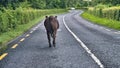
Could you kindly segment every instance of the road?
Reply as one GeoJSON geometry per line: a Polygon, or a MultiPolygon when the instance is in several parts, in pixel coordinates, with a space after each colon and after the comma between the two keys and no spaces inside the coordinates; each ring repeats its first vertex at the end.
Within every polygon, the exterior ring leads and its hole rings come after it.
{"type": "Polygon", "coordinates": [[[116,30],[110,29],[99,25],[93,24],[79,16],[83,12],[79,10],[73,10],[66,14],[64,14],[58,15],[58,19],[60,24],[60,29],[58,30],[56,42],[56,47],[49,48],[47,40],[47,37],[45,29],[43,25],[43,21],[39,24],[31,29],[21,36],[17,38],[8,45],[9,47],[7,51],[5,52],[4,57],[1,61],[0,59],[0,68],[120,68],[120,41],[120,32],[116,30]]]}

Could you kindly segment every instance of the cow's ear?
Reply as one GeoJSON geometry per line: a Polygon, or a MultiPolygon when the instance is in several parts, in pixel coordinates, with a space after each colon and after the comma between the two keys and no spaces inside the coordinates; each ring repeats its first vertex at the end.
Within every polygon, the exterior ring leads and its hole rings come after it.
{"type": "Polygon", "coordinates": [[[57,16],[54,17],[57,18],[57,16]]]}
{"type": "Polygon", "coordinates": [[[48,18],[48,16],[44,16],[47,18],[48,18]]]}

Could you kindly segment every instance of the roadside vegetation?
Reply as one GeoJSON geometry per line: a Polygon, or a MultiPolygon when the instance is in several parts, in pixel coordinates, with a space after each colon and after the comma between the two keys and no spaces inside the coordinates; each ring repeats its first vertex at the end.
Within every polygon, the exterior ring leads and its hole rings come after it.
{"type": "Polygon", "coordinates": [[[97,24],[111,28],[115,29],[120,30],[120,21],[118,21],[110,19],[98,17],[87,12],[84,12],[81,16],[89,21],[90,21],[97,24]]]}
{"type": "Polygon", "coordinates": [[[85,11],[81,16],[86,19],[94,23],[105,26],[111,28],[115,29],[120,30],[120,8],[119,4],[114,5],[116,4],[111,5],[113,4],[103,4],[101,3],[94,6],[89,7],[91,6],[87,7],[86,6],[87,10],[85,10],[85,11]]]}

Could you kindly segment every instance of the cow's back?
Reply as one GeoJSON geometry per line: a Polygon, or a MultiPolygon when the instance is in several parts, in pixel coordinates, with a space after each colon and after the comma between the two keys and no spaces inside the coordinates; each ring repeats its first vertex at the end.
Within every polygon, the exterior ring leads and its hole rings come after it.
{"type": "Polygon", "coordinates": [[[57,18],[51,16],[50,18],[51,22],[50,22],[53,29],[56,30],[59,28],[59,23],[57,19],[57,18]]]}
{"type": "Polygon", "coordinates": [[[46,18],[44,22],[44,25],[46,29],[46,31],[51,32],[53,32],[52,26],[50,22],[49,18],[46,18]]]}

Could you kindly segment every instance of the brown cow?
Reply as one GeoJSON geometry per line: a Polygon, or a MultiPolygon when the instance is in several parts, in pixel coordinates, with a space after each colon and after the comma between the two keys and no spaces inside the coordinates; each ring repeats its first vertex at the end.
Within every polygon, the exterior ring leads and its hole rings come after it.
{"type": "Polygon", "coordinates": [[[50,17],[46,16],[46,18],[44,22],[44,25],[46,29],[48,40],[49,43],[49,47],[51,47],[51,38],[50,37],[54,38],[53,39],[53,45],[55,48],[55,42],[57,30],[59,27],[59,23],[57,19],[57,16],[53,17],[55,16],[48,16],[50,17]]]}

